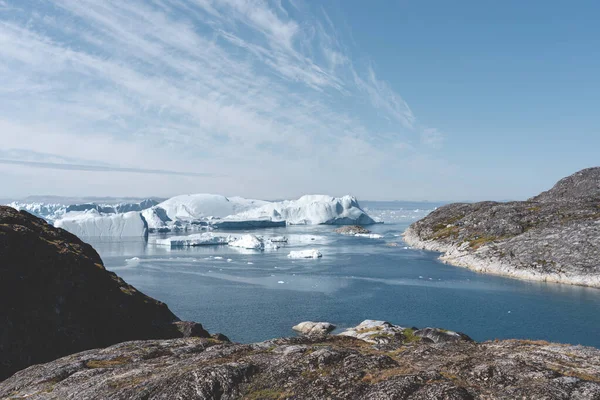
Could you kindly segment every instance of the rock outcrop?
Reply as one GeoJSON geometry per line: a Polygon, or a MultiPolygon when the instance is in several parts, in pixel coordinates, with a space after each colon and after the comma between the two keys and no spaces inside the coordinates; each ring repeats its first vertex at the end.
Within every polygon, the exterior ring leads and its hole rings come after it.
{"type": "Polygon", "coordinates": [[[473,341],[470,337],[463,333],[446,330],[438,328],[425,328],[421,329],[413,327],[410,328],[392,324],[386,321],[369,320],[365,320],[355,327],[350,328],[339,334],[341,336],[346,336],[359,339],[369,343],[389,345],[395,346],[399,343],[414,342],[422,341],[434,343],[438,343],[462,341],[473,341]]]}
{"type": "Polygon", "coordinates": [[[454,265],[466,267],[479,272],[503,275],[516,278],[600,287],[600,166],[581,171],[558,182],[552,189],[526,201],[501,203],[497,202],[457,203],[441,207],[410,226],[404,234],[405,241],[413,247],[442,252],[441,260],[454,265]]]}
{"type": "Polygon", "coordinates": [[[126,342],[106,348],[87,351],[23,370],[0,384],[0,397],[19,399],[223,399],[469,399],[598,399],[600,395],[600,349],[528,341],[510,340],[476,343],[464,340],[435,343],[423,340],[398,341],[395,347],[373,345],[354,338],[337,336],[307,336],[285,339],[276,339],[254,344],[234,344],[202,338],[126,342]]]}
{"type": "Polygon", "coordinates": [[[143,294],[114,274],[105,269],[99,256],[93,248],[68,232],[51,226],[43,220],[23,211],[1,206],[0,211],[0,380],[32,364],[44,362],[87,349],[102,347],[129,340],[171,338],[190,336],[210,336],[200,324],[180,321],[165,304],[143,294]]]}
{"type": "Polygon", "coordinates": [[[338,233],[346,235],[364,234],[368,234],[372,232],[371,231],[361,226],[357,225],[348,225],[335,229],[335,232],[338,233]]]}

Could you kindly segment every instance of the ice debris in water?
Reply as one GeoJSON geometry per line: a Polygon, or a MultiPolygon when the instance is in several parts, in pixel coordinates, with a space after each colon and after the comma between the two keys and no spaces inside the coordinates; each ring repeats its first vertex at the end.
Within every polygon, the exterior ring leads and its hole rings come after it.
{"type": "Polygon", "coordinates": [[[308,250],[292,251],[288,254],[288,258],[298,259],[303,258],[318,258],[322,257],[322,255],[318,250],[314,249],[310,249],[308,250]]]}

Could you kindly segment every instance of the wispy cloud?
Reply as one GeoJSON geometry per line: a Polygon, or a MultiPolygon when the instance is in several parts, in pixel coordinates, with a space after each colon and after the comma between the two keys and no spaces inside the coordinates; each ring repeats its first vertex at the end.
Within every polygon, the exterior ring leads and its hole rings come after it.
{"type": "MultiPolygon", "coordinates": [[[[421,133],[417,119],[402,96],[370,66],[363,68],[355,63],[332,19],[322,8],[311,11],[309,6],[285,1],[268,2],[249,0],[126,1],[57,0],[26,11],[20,8],[18,0],[0,0],[0,29],[0,130],[5,147],[82,160],[61,164],[81,171],[104,162],[111,171],[177,174],[199,177],[195,184],[168,190],[233,192],[257,196],[291,196],[303,191],[351,191],[339,176],[343,168],[360,168],[360,180],[381,172],[382,163],[399,163],[397,149],[412,149],[406,157],[414,157],[418,145],[442,145],[435,130],[421,133]],[[200,179],[205,175],[229,177],[220,181],[200,179]],[[361,157],[359,166],[349,156],[361,157]],[[317,180],[313,170],[321,171],[317,180]]],[[[49,168],[58,168],[53,161],[23,160],[20,165],[46,162],[49,168]]],[[[133,181],[130,194],[142,189],[133,181]]],[[[4,168],[18,168],[13,158],[11,166],[4,162],[4,168]]]]}
{"type": "Polygon", "coordinates": [[[88,165],[78,164],[62,163],[42,162],[19,160],[14,160],[0,159],[0,164],[18,165],[36,168],[77,171],[111,172],[141,173],[146,174],[171,175],[181,176],[202,177],[215,177],[215,175],[211,174],[184,172],[156,169],[126,168],[111,166],[88,165]]]}

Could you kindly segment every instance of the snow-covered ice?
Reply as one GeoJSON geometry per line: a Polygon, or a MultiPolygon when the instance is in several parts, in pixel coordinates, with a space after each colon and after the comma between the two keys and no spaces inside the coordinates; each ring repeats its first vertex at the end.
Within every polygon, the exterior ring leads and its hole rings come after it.
{"type": "Polygon", "coordinates": [[[318,250],[314,249],[313,249],[308,250],[292,251],[288,254],[288,258],[298,259],[305,258],[318,258],[322,257],[322,255],[318,250]]]}

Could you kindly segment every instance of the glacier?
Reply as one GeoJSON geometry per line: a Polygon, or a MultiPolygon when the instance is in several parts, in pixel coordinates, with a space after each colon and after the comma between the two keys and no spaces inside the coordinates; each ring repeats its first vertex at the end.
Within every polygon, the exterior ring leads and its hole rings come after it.
{"type": "Polygon", "coordinates": [[[101,237],[147,237],[148,232],[147,223],[140,213],[135,211],[119,214],[102,215],[97,210],[93,209],[88,211],[66,213],[62,218],[55,221],[54,227],[62,228],[80,237],[92,236],[101,237]]]}

